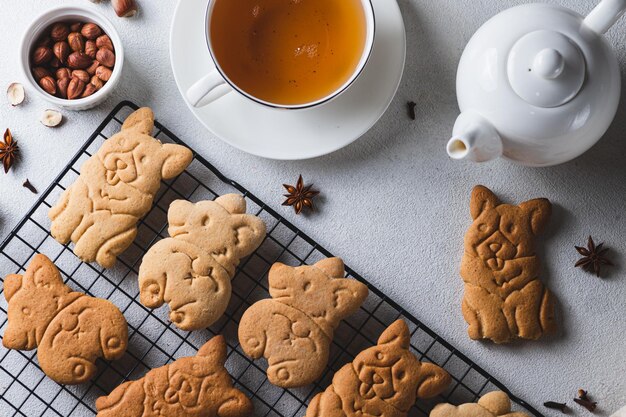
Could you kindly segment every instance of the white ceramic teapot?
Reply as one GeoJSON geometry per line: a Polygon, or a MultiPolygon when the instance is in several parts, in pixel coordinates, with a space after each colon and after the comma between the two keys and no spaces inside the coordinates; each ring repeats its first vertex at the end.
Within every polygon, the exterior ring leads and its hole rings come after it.
{"type": "Polygon", "coordinates": [[[604,0],[585,18],[575,12],[557,5],[531,4],[514,7],[497,15],[480,28],[470,41],[461,59],[457,76],[457,93],[461,114],[455,124],[452,139],[448,142],[447,151],[452,158],[483,162],[502,156],[521,164],[532,166],[548,166],[563,163],[579,156],[595,144],[607,130],[616,113],[620,96],[621,80],[618,62],[603,34],[619,19],[626,9],[626,0],[604,0]]]}

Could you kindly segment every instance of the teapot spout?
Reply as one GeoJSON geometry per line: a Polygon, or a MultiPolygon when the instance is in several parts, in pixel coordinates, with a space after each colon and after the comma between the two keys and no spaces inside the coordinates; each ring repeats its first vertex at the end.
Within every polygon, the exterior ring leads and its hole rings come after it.
{"type": "Polygon", "coordinates": [[[601,35],[605,34],[620,18],[626,10],[626,0],[602,0],[584,20],[585,25],[595,32],[601,35]]]}
{"type": "Polygon", "coordinates": [[[500,157],[503,153],[503,146],[501,137],[491,123],[477,113],[471,112],[463,112],[458,118],[455,124],[452,137],[447,144],[447,152],[450,157],[457,160],[467,159],[476,162],[486,162],[500,157]]]}

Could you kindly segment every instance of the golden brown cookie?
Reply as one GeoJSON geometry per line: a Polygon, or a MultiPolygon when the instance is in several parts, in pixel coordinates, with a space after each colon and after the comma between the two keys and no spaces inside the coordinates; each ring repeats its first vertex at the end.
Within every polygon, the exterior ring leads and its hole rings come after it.
{"type": "Polygon", "coordinates": [[[439,404],[430,412],[430,417],[530,417],[528,414],[520,412],[511,412],[511,402],[506,393],[499,391],[495,391],[485,395],[476,403],[469,403],[461,405],[457,407],[450,404],[439,404]]]}
{"type": "Polygon", "coordinates": [[[3,337],[3,345],[8,349],[27,350],[38,348],[37,358],[44,373],[57,382],[63,384],[77,384],[87,382],[97,371],[95,362],[98,357],[113,360],[121,358],[126,350],[128,338],[128,327],[123,315],[116,306],[106,300],[90,297],[74,291],[64,284],[57,268],[46,256],[39,254],[33,258],[24,275],[9,275],[4,280],[4,294],[8,302],[8,324],[3,337]]]}
{"type": "Polygon", "coordinates": [[[192,160],[192,152],[185,147],[173,144],[164,144],[150,136],[154,125],[154,116],[150,109],[142,108],[130,115],[124,123],[120,132],[104,142],[100,149],[81,166],[80,175],[72,185],[65,190],[57,204],[49,210],[49,216],[52,221],[51,234],[60,243],[65,244],[71,241],[75,243],[74,252],[84,262],[97,262],[105,268],[112,267],[120,254],[130,246],[137,233],[137,222],[151,209],[154,197],[158,190],[162,179],[170,179],[182,173],[192,160]]]}
{"type": "Polygon", "coordinates": [[[251,306],[243,315],[239,327],[239,339],[245,353],[255,359],[265,357],[268,361],[267,375],[270,382],[281,387],[297,387],[309,384],[319,378],[327,365],[330,345],[334,332],[340,321],[357,310],[369,294],[367,287],[356,280],[343,278],[345,274],[343,261],[338,258],[330,258],[318,262],[312,266],[291,267],[280,263],[273,264],[269,274],[270,295],[274,298],[259,301],[251,306]]]}
{"type": "Polygon", "coordinates": [[[358,355],[353,362],[342,367],[334,376],[331,385],[323,392],[314,397],[307,410],[306,417],[355,417],[359,416],[406,417],[417,399],[431,398],[445,391],[451,380],[449,373],[434,364],[420,362],[409,350],[410,344],[410,332],[404,320],[398,320],[388,327],[380,337],[376,346],[366,349],[358,355]]]}
{"type": "Polygon", "coordinates": [[[170,318],[175,325],[184,330],[198,330],[210,326],[223,315],[231,296],[231,280],[241,259],[251,254],[262,242],[266,233],[266,227],[263,221],[254,215],[246,214],[246,201],[241,195],[228,194],[211,201],[202,201],[195,204],[182,200],[173,201],[168,211],[169,231],[170,237],[157,242],[145,255],[139,270],[140,301],[148,308],[157,308],[168,302],[171,310],[170,318]]]}
{"type": "Polygon", "coordinates": [[[141,379],[123,383],[113,390],[109,395],[98,398],[96,402],[97,417],[253,417],[253,403],[240,391],[233,387],[232,379],[224,367],[227,356],[226,345],[222,336],[216,336],[201,347],[196,356],[182,358],[162,367],[151,370],[141,379]]]}
{"type": "Polygon", "coordinates": [[[472,192],[470,210],[474,221],[465,237],[465,249],[461,269],[461,275],[465,284],[465,292],[462,304],[463,314],[469,325],[468,333],[473,340],[489,339],[497,343],[506,343],[516,339],[537,339],[555,329],[554,302],[551,292],[545,288],[539,279],[540,265],[535,249],[535,239],[543,230],[551,215],[551,203],[546,199],[536,199],[525,202],[517,206],[500,203],[497,197],[485,186],[476,186],[472,192]]]}

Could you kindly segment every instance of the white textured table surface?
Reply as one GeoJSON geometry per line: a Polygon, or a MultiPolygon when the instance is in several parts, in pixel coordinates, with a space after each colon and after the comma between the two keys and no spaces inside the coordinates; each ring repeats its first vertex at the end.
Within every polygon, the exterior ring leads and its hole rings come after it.
{"type": "MultiPolygon", "coordinates": [[[[123,98],[153,108],[159,120],[227,174],[241,183],[367,278],[395,300],[535,406],[546,400],[570,401],[578,388],[588,389],[600,403],[597,415],[609,415],[626,403],[626,274],[626,104],[623,100],[615,122],[604,139],[586,155],[568,164],[550,169],[528,169],[500,161],[483,165],[452,162],[443,150],[456,116],[455,81],[456,64],[468,39],[487,18],[523,0],[400,0],[408,34],[408,57],[405,75],[395,101],[380,122],[361,140],[330,156],[302,162],[279,162],[251,157],[215,139],[189,113],[175,85],[169,64],[168,37],[175,1],[142,1],[141,17],[129,21],[116,18],[108,5],[100,6],[118,28],[127,50],[124,77],[114,97],[95,110],[79,113],[64,112],[67,122],[58,130],[49,130],[38,122],[41,111],[49,106],[27,91],[29,101],[17,109],[0,102],[0,129],[11,128],[22,149],[22,162],[7,175],[0,173],[0,238],[4,238],[38,197],[21,186],[26,178],[43,191],[108,112],[123,98]],[[548,197],[556,206],[543,246],[544,281],[557,296],[561,328],[557,336],[537,342],[504,347],[470,341],[459,309],[463,286],[458,274],[463,235],[469,224],[468,201],[470,189],[479,182],[489,186],[505,200],[516,202],[535,197],[548,197]],[[618,266],[603,280],[572,268],[577,256],[573,244],[583,244],[589,234],[608,244],[618,266]],[[292,211],[281,207],[282,182],[294,182],[300,172],[323,191],[317,215],[295,217],[292,211]],[[417,120],[411,123],[406,116],[406,100],[417,101],[417,120]]],[[[5,0],[0,15],[0,86],[3,91],[10,82],[22,79],[17,63],[17,48],[24,29],[34,16],[52,5],[77,3],[85,0],[5,0]]],[[[608,33],[626,75],[626,18],[608,33]]],[[[557,2],[583,13],[589,12],[597,0],[564,0],[557,2]]],[[[587,415],[586,411],[574,406],[574,415],[587,415]]]]}

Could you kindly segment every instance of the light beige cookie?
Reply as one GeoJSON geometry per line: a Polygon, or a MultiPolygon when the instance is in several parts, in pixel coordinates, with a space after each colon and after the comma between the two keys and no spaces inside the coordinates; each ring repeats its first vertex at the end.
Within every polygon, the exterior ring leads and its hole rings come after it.
{"type": "Polygon", "coordinates": [[[398,320],[388,327],[379,338],[377,345],[367,349],[357,355],[353,362],[345,365],[334,376],[331,385],[323,392],[314,397],[307,410],[306,417],[350,417],[367,416],[390,417],[406,417],[417,399],[431,398],[445,391],[451,380],[449,374],[441,368],[433,364],[420,362],[410,350],[410,332],[404,320],[398,320]]]}
{"type": "Polygon", "coordinates": [[[171,310],[170,318],[175,325],[184,330],[197,330],[210,326],[222,316],[228,305],[231,295],[231,280],[241,259],[251,254],[262,242],[266,233],[266,227],[263,221],[254,215],[246,214],[246,201],[241,195],[228,194],[211,201],[202,201],[196,204],[181,200],[173,201],[168,212],[169,230],[170,237],[157,242],[145,255],[139,270],[140,302],[150,308],[157,308],[168,302],[171,310]]]}
{"type": "Polygon", "coordinates": [[[547,199],[530,200],[517,206],[500,203],[497,197],[486,187],[476,186],[472,192],[470,210],[474,221],[465,237],[465,248],[461,269],[461,275],[466,286],[462,306],[463,314],[469,325],[468,334],[473,339],[489,339],[497,343],[505,343],[517,339],[536,339],[555,330],[554,303],[552,293],[539,281],[540,266],[535,247],[535,239],[543,230],[550,217],[551,205],[547,199]]]}
{"type": "Polygon", "coordinates": [[[88,381],[95,373],[97,369],[95,363],[97,357],[112,360],[122,357],[127,347],[128,331],[126,320],[117,307],[108,301],[87,296],[81,293],[74,292],[64,284],[57,268],[46,256],[38,254],[33,258],[24,275],[9,275],[4,280],[4,294],[8,304],[8,324],[3,337],[3,345],[8,349],[27,350],[38,348],[37,355],[41,368],[46,375],[61,384],[78,384],[88,381]]]}
{"type": "Polygon", "coordinates": [[[137,223],[151,208],[162,179],[170,179],[182,173],[192,160],[192,152],[185,147],[173,144],[164,144],[150,136],[154,125],[154,116],[150,109],[142,108],[130,115],[124,123],[120,132],[104,142],[100,149],[81,166],[80,175],[72,185],[64,191],[58,203],[50,209],[49,216],[52,221],[51,234],[59,243],[66,244],[71,240],[75,244],[74,253],[85,262],[97,262],[105,268],[113,267],[117,257],[130,246],[137,233],[137,223]]]}
{"type": "Polygon", "coordinates": [[[520,412],[511,412],[511,402],[507,394],[501,391],[495,391],[485,395],[476,403],[469,403],[458,406],[454,406],[450,404],[439,404],[430,412],[430,417],[530,417],[528,414],[520,412]]]}
{"type": "Polygon", "coordinates": [[[343,278],[345,274],[343,261],[337,257],[320,261],[312,266],[291,267],[280,263],[273,264],[269,274],[270,295],[274,298],[259,301],[251,306],[243,315],[239,327],[239,339],[245,353],[255,359],[265,357],[268,361],[267,375],[270,382],[280,387],[297,387],[309,384],[319,378],[327,365],[330,345],[334,332],[340,321],[357,310],[369,294],[367,287],[356,280],[343,278]]]}
{"type": "Polygon", "coordinates": [[[222,336],[216,336],[201,347],[196,356],[182,358],[162,367],[151,370],[141,379],[123,383],[112,391],[110,395],[98,398],[96,402],[97,417],[253,417],[253,403],[240,391],[233,387],[232,380],[224,367],[227,356],[226,345],[222,336]]]}

